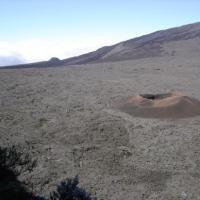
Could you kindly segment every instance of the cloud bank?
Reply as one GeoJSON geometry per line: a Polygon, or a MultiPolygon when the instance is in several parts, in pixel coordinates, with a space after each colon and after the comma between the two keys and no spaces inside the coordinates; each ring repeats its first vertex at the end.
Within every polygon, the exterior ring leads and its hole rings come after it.
{"type": "Polygon", "coordinates": [[[113,38],[108,40],[108,38],[102,37],[90,37],[84,36],[82,37],[77,37],[66,39],[67,38],[51,39],[32,39],[17,41],[0,41],[0,66],[12,65],[24,63],[28,63],[48,60],[52,57],[57,57],[61,59],[79,55],[85,53],[95,50],[105,45],[110,45],[114,43],[120,39],[113,40],[113,38]]]}
{"type": "Polygon", "coordinates": [[[12,56],[0,56],[0,66],[4,66],[13,65],[21,64],[25,63],[25,60],[21,58],[20,60],[20,57],[17,57],[13,55],[14,56],[10,55],[12,56]]]}

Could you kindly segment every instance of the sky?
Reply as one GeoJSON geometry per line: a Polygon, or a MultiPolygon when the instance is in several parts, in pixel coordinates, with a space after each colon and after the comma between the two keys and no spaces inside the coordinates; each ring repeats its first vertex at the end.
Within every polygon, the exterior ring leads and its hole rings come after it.
{"type": "Polygon", "coordinates": [[[52,57],[57,57],[61,59],[70,57],[95,50],[103,46],[111,45],[122,41],[160,30],[200,21],[200,1],[198,0],[116,0],[0,0],[0,66],[13,64],[33,62],[44,60],[48,60],[52,57]]]}

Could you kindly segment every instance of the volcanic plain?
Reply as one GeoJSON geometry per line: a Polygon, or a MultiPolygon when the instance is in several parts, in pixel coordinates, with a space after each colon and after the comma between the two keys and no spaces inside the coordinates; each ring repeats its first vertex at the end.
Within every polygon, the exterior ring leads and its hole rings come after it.
{"type": "Polygon", "coordinates": [[[55,187],[56,183],[65,178],[79,174],[81,185],[100,199],[180,199],[186,196],[190,199],[196,199],[200,194],[199,186],[200,182],[200,116],[175,119],[144,118],[132,116],[113,107],[113,103],[126,97],[141,94],[149,93],[153,94],[166,93],[173,91],[181,91],[193,98],[200,99],[200,68],[199,57],[172,56],[164,57],[148,58],[130,61],[70,66],[55,68],[4,69],[0,70],[0,83],[1,87],[0,94],[1,99],[0,116],[0,128],[1,145],[8,145],[15,144],[24,146],[39,162],[32,173],[23,175],[20,179],[31,181],[37,193],[44,193],[55,187]]]}

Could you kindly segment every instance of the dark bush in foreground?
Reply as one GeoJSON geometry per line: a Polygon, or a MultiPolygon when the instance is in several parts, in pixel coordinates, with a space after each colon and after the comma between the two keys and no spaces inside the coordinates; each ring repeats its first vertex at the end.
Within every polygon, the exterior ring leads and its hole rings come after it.
{"type": "Polygon", "coordinates": [[[79,187],[78,188],[79,180],[78,176],[74,177],[76,178],[70,179],[65,180],[67,181],[63,181],[57,186],[57,190],[51,193],[50,198],[50,200],[92,200],[92,199],[89,193],[88,193],[83,189],[79,187]]]}
{"type": "MultiPolygon", "coordinates": [[[[42,197],[35,195],[26,188],[24,183],[21,182],[17,179],[20,174],[25,171],[32,171],[32,170],[36,163],[36,161],[34,161],[30,158],[29,154],[24,154],[16,150],[16,147],[4,148],[0,147],[0,200],[49,200],[42,197]]],[[[56,191],[50,192],[50,200],[95,200],[83,189],[79,187],[78,188],[79,180],[77,175],[74,179],[67,179],[66,181],[62,181],[57,187],[56,191]]]]}
{"type": "MultiPolygon", "coordinates": [[[[13,146],[9,148],[4,148],[0,147],[0,166],[3,170],[3,168],[11,170],[17,176],[23,172],[26,171],[32,171],[36,164],[36,161],[31,159],[30,155],[27,153],[20,152],[15,146],[13,146]]],[[[5,176],[4,178],[6,177],[5,174],[0,173],[0,177],[5,176]]]]}
{"type": "Polygon", "coordinates": [[[28,153],[24,155],[24,154],[16,150],[16,147],[4,148],[0,147],[0,200],[24,200],[33,199],[33,194],[27,190],[23,183],[22,183],[17,179],[18,175],[24,171],[31,171],[36,163],[34,162],[36,161],[32,161],[28,153]]]}

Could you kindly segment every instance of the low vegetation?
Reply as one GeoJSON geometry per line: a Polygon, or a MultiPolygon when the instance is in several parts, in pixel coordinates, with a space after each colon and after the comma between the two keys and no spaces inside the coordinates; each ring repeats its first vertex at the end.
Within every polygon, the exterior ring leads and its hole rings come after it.
{"type": "Polygon", "coordinates": [[[49,198],[38,196],[28,189],[26,185],[22,182],[18,180],[18,176],[23,172],[28,171],[32,171],[36,164],[36,161],[31,159],[29,153],[25,154],[21,152],[14,146],[12,147],[0,147],[0,200],[94,200],[89,193],[87,193],[83,188],[78,187],[79,181],[78,175],[74,178],[63,181],[57,186],[56,190],[50,193],[49,198]]]}

